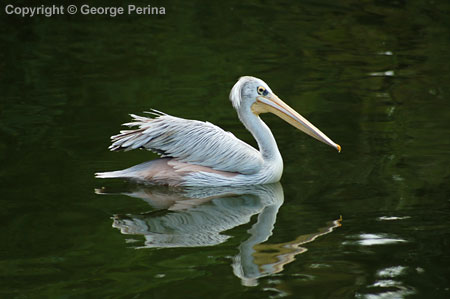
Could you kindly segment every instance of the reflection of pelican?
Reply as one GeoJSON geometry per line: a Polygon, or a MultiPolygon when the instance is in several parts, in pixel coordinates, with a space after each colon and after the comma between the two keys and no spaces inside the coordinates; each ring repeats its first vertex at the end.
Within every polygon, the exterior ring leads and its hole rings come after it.
{"type": "MultiPolygon", "coordinates": [[[[234,274],[241,278],[243,284],[249,286],[257,285],[257,279],[261,277],[280,272],[282,271],[284,266],[295,260],[296,255],[306,252],[307,249],[300,246],[314,241],[319,237],[330,233],[336,228],[341,226],[341,219],[329,222],[325,227],[321,228],[315,233],[307,234],[298,236],[295,240],[287,242],[275,244],[261,244],[268,239],[260,234],[254,234],[246,241],[240,245],[240,254],[234,257],[233,268],[234,274]]],[[[250,232],[261,230],[257,228],[259,221],[252,228],[250,232]]],[[[259,217],[265,217],[262,213],[259,217]]]]}
{"type": "MultiPolygon", "coordinates": [[[[331,221],[326,227],[318,229],[318,232],[299,236],[293,241],[276,244],[264,244],[272,234],[278,211],[284,200],[283,190],[280,183],[265,185],[225,187],[192,187],[184,189],[170,189],[166,187],[151,187],[139,186],[131,192],[123,193],[129,196],[143,199],[156,210],[148,213],[136,215],[114,215],[112,225],[126,235],[142,235],[145,239],[144,244],[135,248],[193,247],[218,245],[226,241],[229,237],[224,232],[240,225],[250,222],[251,217],[257,215],[256,221],[249,230],[250,237],[239,246],[239,252],[233,259],[233,272],[247,286],[256,285],[258,278],[282,271],[284,266],[293,261],[296,255],[307,251],[301,246],[331,232],[340,225],[340,220],[331,221]]],[[[101,189],[96,193],[107,193],[101,189]]]]}
{"type": "Polygon", "coordinates": [[[307,134],[335,148],[340,152],[341,148],[318,129],[277,97],[265,82],[257,78],[245,76],[240,78],[231,90],[230,99],[241,121],[252,134],[257,141],[260,152],[229,133],[209,123],[175,117],[156,111],[151,112],[156,118],[149,118],[132,115],[134,121],[124,125],[139,127],[133,130],[126,130],[112,137],[111,150],[128,150],[142,148],[154,151],[160,154],[163,158],[140,164],[124,170],[99,173],[95,175],[100,178],[128,178],[147,181],[154,183],[170,185],[199,186],[216,186],[261,184],[278,182],[281,177],[283,166],[282,158],[277,147],[276,141],[267,125],[260,119],[259,114],[269,112],[273,113],[307,134]]]}
{"type": "MultiPolygon", "coordinates": [[[[139,186],[137,190],[125,194],[142,199],[158,210],[149,213],[137,215],[114,215],[113,220],[113,227],[118,228],[123,234],[140,235],[145,236],[145,244],[139,248],[184,247],[207,246],[216,245],[224,242],[230,237],[221,233],[235,227],[249,222],[252,216],[268,211],[272,215],[267,224],[270,228],[266,233],[268,238],[275,222],[277,212],[283,201],[283,191],[280,183],[275,184],[231,187],[199,188],[190,188],[176,191],[161,187],[146,188],[139,186]]],[[[103,193],[100,189],[99,193],[103,193]]]]}

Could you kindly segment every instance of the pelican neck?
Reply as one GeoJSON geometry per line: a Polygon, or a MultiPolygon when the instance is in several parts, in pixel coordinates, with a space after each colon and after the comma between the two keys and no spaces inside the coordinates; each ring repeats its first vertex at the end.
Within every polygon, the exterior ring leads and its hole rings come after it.
{"type": "Polygon", "coordinates": [[[255,115],[250,109],[242,113],[238,111],[238,115],[241,121],[247,129],[253,136],[257,142],[260,151],[264,159],[272,161],[281,159],[281,155],[278,148],[276,141],[270,129],[262,120],[259,115],[255,115]]]}

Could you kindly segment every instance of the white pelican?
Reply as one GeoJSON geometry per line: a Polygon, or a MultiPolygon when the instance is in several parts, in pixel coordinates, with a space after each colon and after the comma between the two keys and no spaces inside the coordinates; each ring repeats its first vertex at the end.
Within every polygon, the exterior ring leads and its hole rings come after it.
{"type": "Polygon", "coordinates": [[[208,122],[178,118],[155,110],[149,113],[155,118],[149,118],[131,114],[133,121],[124,125],[138,128],[133,130],[125,130],[112,137],[111,151],[142,148],[158,153],[161,158],[140,164],[123,170],[107,172],[96,173],[97,178],[126,178],[158,184],[177,186],[222,186],[264,184],[278,182],[281,177],[283,169],[283,161],[272,133],[268,127],[261,119],[259,114],[269,112],[273,113],[300,130],[322,142],[335,148],[340,152],[341,148],[312,124],[276,96],[265,82],[255,77],[245,76],[239,79],[230,92],[230,99],[241,121],[257,141],[259,147],[259,151],[237,138],[232,134],[208,122]]]}

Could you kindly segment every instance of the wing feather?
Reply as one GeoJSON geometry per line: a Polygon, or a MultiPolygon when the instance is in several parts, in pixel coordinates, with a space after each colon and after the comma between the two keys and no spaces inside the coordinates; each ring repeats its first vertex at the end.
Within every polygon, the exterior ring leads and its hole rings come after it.
{"type": "Polygon", "coordinates": [[[113,151],[118,150],[128,150],[140,148],[144,148],[159,154],[163,157],[172,157],[179,161],[209,167],[217,170],[250,174],[255,173],[262,167],[263,161],[259,152],[255,149],[237,138],[232,134],[208,122],[184,119],[165,114],[153,109],[150,113],[155,117],[151,118],[130,114],[133,120],[123,125],[138,128],[133,130],[123,130],[117,135],[112,136],[112,145],[108,148],[113,151]]]}

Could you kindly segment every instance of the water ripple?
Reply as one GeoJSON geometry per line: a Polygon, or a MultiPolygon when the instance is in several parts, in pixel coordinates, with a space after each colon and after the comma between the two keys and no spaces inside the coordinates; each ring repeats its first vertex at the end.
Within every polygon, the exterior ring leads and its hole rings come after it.
{"type": "Polygon", "coordinates": [[[359,239],[360,240],[352,241],[347,241],[343,243],[346,245],[359,245],[366,246],[379,245],[383,245],[399,243],[407,242],[406,240],[399,238],[394,237],[387,234],[361,234],[351,237],[351,238],[355,239],[359,239]]]}

